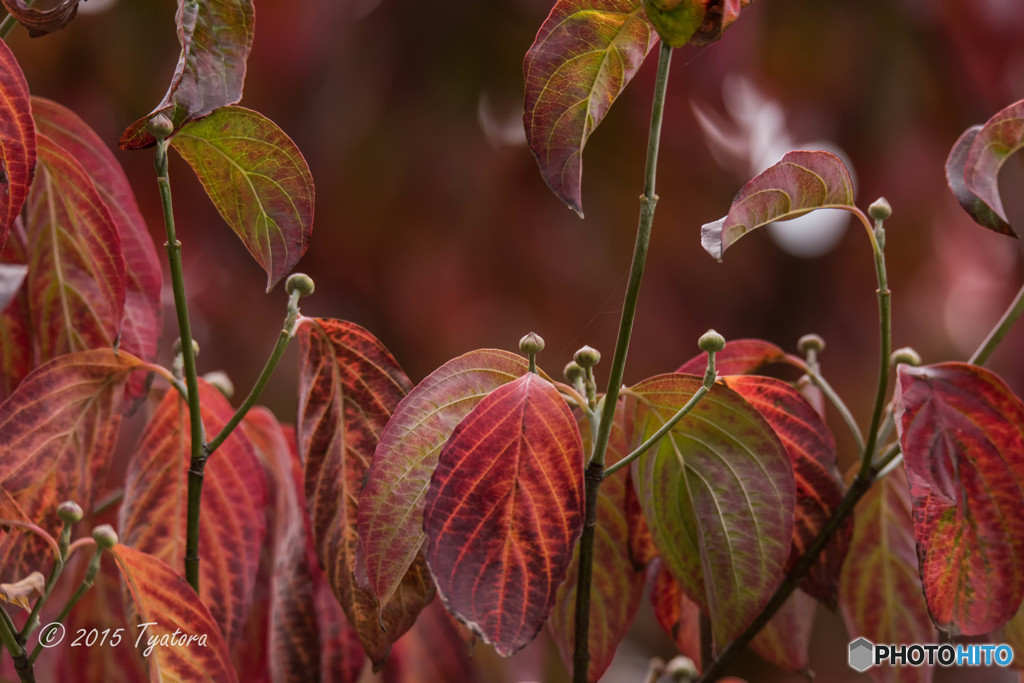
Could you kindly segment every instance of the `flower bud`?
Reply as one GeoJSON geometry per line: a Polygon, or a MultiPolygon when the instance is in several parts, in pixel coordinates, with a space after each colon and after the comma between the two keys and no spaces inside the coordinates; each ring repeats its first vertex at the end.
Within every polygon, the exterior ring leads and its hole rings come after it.
{"type": "Polygon", "coordinates": [[[893,366],[901,364],[907,364],[913,366],[919,366],[922,360],[919,354],[911,347],[904,347],[894,351],[891,355],[891,362],[893,366]]]}
{"type": "Polygon", "coordinates": [[[869,206],[868,212],[871,218],[877,221],[885,221],[891,216],[892,210],[891,206],[887,200],[883,197],[878,199],[869,206]]]}
{"type": "Polygon", "coordinates": [[[566,380],[570,385],[574,385],[579,381],[583,381],[585,378],[585,370],[576,361],[570,361],[564,368],[563,373],[566,380]]]}
{"type": "Polygon", "coordinates": [[[172,121],[165,114],[161,113],[151,117],[147,123],[147,128],[150,134],[161,140],[167,138],[173,133],[174,129],[172,121]]]}
{"type": "Polygon", "coordinates": [[[114,547],[119,542],[118,535],[110,524],[105,524],[93,528],[92,535],[98,546],[104,549],[109,549],[114,547]]]}
{"type": "Polygon", "coordinates": [[[296,292],[302,297],[307,297],[313,294],[315,290],[315,285],[313,280],[307,275],[303,273],[294,273],[287,278],[285,285],[285,291],[290,295],[296,292]]]}
{"type": "Polygon", "coordinates": [[[821,336],[812,333],[801,336],[797,343],[797,347],[800,353],[805,355],[812,352],[819,353],[823,351],[825,347],[825,341],[821,336]]]}
{"type": "Polygon", "coordinates": [[[204,374],[202,378],[218,390],[222,394],[229,399],[233,398],[235,391],[234,385],[229,376],[223,371],[218,370],[204,374]]]}
{"type": "Polygon", "coordinates": [[[711,352],[718,352],[723,350],[726,343],[725,339],[722,335],[711,329],[701,336],[698,341],[698,346],[702,351],[711,352]]]}
{"type": "Polygon", "coordinates": [[[534,332],[530,332],[522,337],[519,342],[519,348],[522,353],[532,356],[542,351],[545,345],[543,338],[534,332]]]}
{"type": "Polygon", "coordinates": [[[600,362],[601,358],[600,352],[589,345],[585,345],[576,352],[574,356],[575,362],[584,369],[593,367],[600,362]]]}
{"type": "MultiPolygon", "coordinates": [[[[173,343],[172,348],[172,352],[175,357],[182,354],[182,348],[181,339],[179,338],[173,343]]],[[[194,339],[192,340],[193,356],[198,357],[200,353],[200,348],[198,343],[194,339]]]]}
{"type": "Polygon", "coordinates": [[[686,683],[694,680],[700,675],[693,661],[687,657],[679,655],[669,661],[664,670],[665,675],[675,682],[686,683]]]}
{"type": "Polygon", "coordinates": [[[75,501],[65,501],[58,506],[57,511],[58,516],[64,524],[73,524],[81,520],[84,515],[82,508],[75,501]]]}

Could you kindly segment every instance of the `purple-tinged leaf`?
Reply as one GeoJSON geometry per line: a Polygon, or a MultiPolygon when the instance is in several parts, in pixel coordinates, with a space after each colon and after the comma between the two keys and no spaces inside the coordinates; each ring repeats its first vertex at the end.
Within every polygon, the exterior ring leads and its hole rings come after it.
{"type": "MultiPolygon", "coordinates": [[[[783,576],[791,546],[794,523],[795,484],[788,453],[769,423],[741,395],[718,383],[665,437],[632,464],[639,496],[654,541],[668,569],[691,598],[709,612],[714,628],[714,638],[719,647],[735,637],[756,617],[783,576]]],[[[636,411],[635,440],[639,442],[651,436],[691,398],[702,384],[699,379],[690,375],[669,374],[652,377],[629,389],[636,411]]]]}
{"type": "MultiPolygon", "coordinates": [[[[1002,221],[1008,221],[999,193],[998,182],[998,174],[1000,169],[1010,155],[1024,147],[1024,99],[1003,109],[987,121],[977,133],[969,148],[964,166],[963,176],[966,190],[978,198],[1002,221]]],[[[1011,230],[1008,234],[1016,236],[1011,230]]],[[[980,223],[986,227],[992,226],[980,223]]]]}
{"type": "Polygon", "coordinates": [[[32,182],[36,160],[36,135],[31,113],[28,87],[21,69],[15,57],[5,42],[0,41],[0,96],[0,252],[4,248],[10,229],[25,203],[32,182]]]}
{"type": "Polygon", "coordinates": [[[176,18],[181,54],[167,93],[153,112],[132,124],[121,136],[120,148],[128,150],[145,148],[154,145],[155,139],[147,130],[147,122],[156,114],[165,114],[171,121],[175,130],[189,122],[210,114],[221,107],[237,103],[242,97],[247,61],[253,42],[254,30],[254,10],[252,0],[179,0],[176,18]]]}
{"type": "MultiPolygon", "coordinates": [[[[716,370],[719,375],[735,375],[752,374],[770,365],[783,364],[791,366],[803,372],[807,370],[805,362],[801,358],[785,352],[775,344],[758,339],[736,339],[727,341],[724,349],[716,354],[716,370]]],[[[675,372],[703,376],[706,370],[708,356],[707,352],[702,352],[679,367],[675,372]]]]}
{"type": "Polygon", "coordinates": [[[650,599],[656,619],[659,624],[672,640],[679,652],[692,660],[700,671],[702,669],[701,652],[700,621],[701,610],[695,602],[691,600],[660,559],[656,559],[651,566],[653,577],[650,599]]]}
{"type": "Polygon", "coordinates": [[[583,450],[579,430],[570,409],[553,384],[535,374],[529,373],[490,392],[463,420],[443,448],[425,501],[424,528],[428,538],[427,559],[441,596],[449,610],[505,657],[519,650],[536,636],[554,605],[556,590],[565,578],[583,522],[583,450]]]}
{"type": "Polygon", "coordinates": [[[524,60],[525,91],[524,125],[529,145],[538,162],[542,176],[554,193],[582,218],[581,182],[583,149],[589,137],[604,118],[609,108],[638,70],[657,39],[638,0],[558,0],[540,29],[524,60]]]}
{"type": "Polygon", "coordinates": [[[484,349],[469,352],[450,361],[431,373],[401,401],[382,432],[359,499],[358,528],[370,586],[383,608],[391,599],[409,569],[421,554],[426,541],[422,523],[425,498],[442,447],[465,416],[490,392],[528,372],[528,363],[522,356],[501,350],[484,349]]]}
{"type": "MultiPolygon", "coordinates": [[[[855,517],[855,527],[848,555],[843,567],[840,582],[840,605],[850,638],[864,637],[875,643],[935,643],[939,639],[925,605],[914,542],[910,495],[902,468],[898,468],[874,484],[857,505],[855,517]]],[[[877,683],[930,683],[933,671],[931,667],[905,667],[873,667],[869,672],[877,683]]]]}
{"type": "Polygon", "coordinates": [[[965,179],[966,165],[970,149],[982,128],[980,124],[969,128],[960,136],[951,149],[946,162],[945,169],[947,184],[960,205],[971,218],[981,226],[1002,234],[1017,237],[1009,224],[968,188],[965,179]]]}
{"type": "Polygon", "coordinates": [[[809,647],[816,609],[815,599],[798,588],[750,643],[751,649],[763,659],[781,668],[792,671],[802,671],[807,669],[809,661],[809,647]]]}
{"type": "Polygon", "coordinates": [[[724,218],[701,226],[701,244],[711,256],[720,261],[726,249],[743,236],[753,230],[773,222],[796,218],[816,209],[829,208],[856,211],[852,181],[844,163],[836,155],[823,151],[794,151],[788,153],[777,163],[748,182],[735,197],[728,213],[724,218]]]}
{"type": "Polygon", "coordinates": [[[1003,626],[1017,611],[1024,595],[1024,517],[1020,513],[1024,492],[1024,405],[996,375],[981,367],[953,362],[921,367],[899,366],[895,398],[895,414],[913,503],[914,533],[926,601],[935,624],[947,633],[971,635],[983,634],[1003,626]]]}
{"type": "Polygon", "coordinates": [[[79,0],[60,0],[53,7],[46,9],[41,9],[32,6],[24,0],[0,0],[8,12],[21,24],[28,30],[29,36],[35,38],[62,29],[73,20],[77,13],[79,0]]]}
{"type": "Polygon", "coordinates": [[[267,292],[292,270],[307,249],[312,231],[314,206],[314,186],[308,165],[294,142],[272,122],[258,113],[241,107],[225,107],[205,118],[185,125],[173,139],[172,144],[193,169],[219,212],[268,275],[267,292]]]}

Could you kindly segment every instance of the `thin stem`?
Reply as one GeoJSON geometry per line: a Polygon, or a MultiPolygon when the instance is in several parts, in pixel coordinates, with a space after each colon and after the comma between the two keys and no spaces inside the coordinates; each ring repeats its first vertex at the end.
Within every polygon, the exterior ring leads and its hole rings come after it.
{"type": "Polygon", "coordinates": [[[573,663],[573,683],[586,683],[589,659],[589,613],[597,498],[608,444],[624,370],[650,238],[657,197],[655,193],[656,167],[672,49],[667,43],[662,42],[653,101],[648,143],[644,190],[636,241],[617,339],[601,415],[586,476],[585,509],[585,522],[580,541],[580,548],[575,617],[575,635],[573,663]]]}
{"type": "Polygon", "coordinates": [[[287,347],[290,340],[295,334],[296,321],[298,316],[298,301],[301,295],[298,291],[293,291],[289,299],[288,310],[283,326],[276,343],[262,371],[244,402],[238,408],[232,417],[215,437],[205,446],[205,455],[208,457],[226,440],[259,398],[287,347]]]}
{"type": "Polygon", "coordinates": [[[835,390],[820,373],[818,369],[809,365],[807,375],[813,384],[818,387],[838,412],[847,426],[855,442],[858,453],[862,453],[866,450],[863,436],[851,411],[835,390]]]}
{"type": "Polygon", "coordinates": [[[976,365],[984,365],[992,353],[1006,335],[1015,322],[1024,312],[1024,286],[1022,286],[1013,301],[1007,309],[1001,319],[991,331],[988,336],[967,362],[976,365]]]}
{"type": "Polygon", "coordinates": [[[198,552],[200,503],[205,464],[203,446],[205,439],[200,408],[196,363],[185,289],[181,253],[181,244],[176,237],[167,159],[167,139],[159,139],[156,144],[155,166],[163,211],[167,240],[165,245],[168,257],[173,294],[178,324],[190,419],[191,455],[188,473],[188,494],[186,546],[184,559],[186,579],[195,590],[199,592],[199,556],[198,552]]]}
{"type": "MultiPolygon", "coordinates": [[[[75,605],[94,584],[96,576],[99,570],[103,549],[97,546],[94,554],[88,566],[82,582],[77,588],[75,592],[69,599],[57,617],[54,621],[63,623],[75,605]]],[[[40,633],[40,644],[33,650],[30,660],[33,664],[44,649],[42,645],[48,634],[48,631],[44,631],[40,633]]]]}
{"type": "Polygon", "coordinates": [[[883,221],[877,219],[874,231],[869,230],[875,261],[876,276],[878,284],[877,294],[880,326],[880,359],[875,402],[867,435],[867,442],[862,453],[859,479],[867,478],[871,469],[871,462],[875,454],[881,418],[884,410],[889,380],[891,345],[891,293],[888,287],[884,251],[884,234],[883,221]]]}
{"type": "MultiPolygon", "coordinates": [[[[5,40],[12,29],[18,23],[13,14],[8,14],[0,24],[0,40],[5,40]]],[[[25,6],[28,7],[33,4],[34,0],[25,0],[25,6]]]]}
{"type": "Polygon", "coordinates": [[[22,683],[34,683],[35,679],[31,661],[28,657],[22,642],[16,634],[16,627],[4,608],[0,607],[1,618],[0,619],[0,639],[13,658],[16,670],[22,683]]]}

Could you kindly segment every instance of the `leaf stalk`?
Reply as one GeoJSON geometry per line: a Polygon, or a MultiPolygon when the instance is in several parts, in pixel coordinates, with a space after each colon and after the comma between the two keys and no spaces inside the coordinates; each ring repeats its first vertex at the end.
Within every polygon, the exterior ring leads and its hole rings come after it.
{"type": "Polygon", "coordinates": [[[1024,312],[1024,284],[994,328],[990,332],[988,336],[971,357],[968,362],[974,365],[984,365],[994,350],[998,346],[1014,324],[1024,312]]]}

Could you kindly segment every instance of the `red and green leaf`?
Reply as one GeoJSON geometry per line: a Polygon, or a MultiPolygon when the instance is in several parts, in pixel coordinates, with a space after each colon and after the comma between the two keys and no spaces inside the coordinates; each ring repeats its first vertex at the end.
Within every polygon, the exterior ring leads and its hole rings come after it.
{"type": "Polygon", "coordinates": [[[0,252],[4,248],[10,229],[25,203],[33,178],[36,160],[36,135],[31,113],[28,87],[19,64],[5,41],[0,47],[0,172],[0,237],[0,252]]]}
{"type": "MultiPolygon", "coordinates": [[[[787,450],[768,422],[741,396],[725,386],[718,384],[643,457],[634,461],[634,479],[655,545],[669,570],[694,601],[707,609],[713,623],[715,640],[720,646],[739,634],[760,611],[783,576],[792,541],[795,498],[794,477],[787,450]]],[[[636,411],[636,442],[649,438],[696,393],[702,382],[690,375],[668,374],[647,379],[631,389],[636,411]]]]}
{"type": "Polygon", "coordinates": [[[8,13],[28,30],[30,37],[38,37],[62,29],[73,20],[77,13],[79,0],[60,0],[53,6],[47,9],[41,9],[32,6],[24,0],[1,0],[8,13]]]}
{"type": "MultiPolygon", "coordinates": [[[[143,363],[129,354],[103,349],[65,355],[43,365],[31,373],[0,407],[0,485],[34,522],[47,529],[56,530],[61,527],[55,508],[63,501],[72,500],[88,511],[109,467],[120,424],[124,387],[130,373],[143,363]]],[[[5,541],[2,554],[6,559],[0,564],[6,572],[19,573],[18,568],[34,563],[21,552],[13,556],[5,541]]]]}
{"type": "MultiPolygon", "coordinates": [[[[964,189],[979,200],[1005,224],[1008,220],[999,192],[998,173],[1009,156],[1024,147],[1024,99],[1003,109],[987,121],[976,133],[963,163],[963,172],[964,189]]],[[[987,222],[978,221],[982,225],[1010,235],[1016,236],[1008,225],[1003,230],[990,216],[987,222]]],[[[968,211],[976,221],[977,212],[968,211]]],[[[969,130],[964,136],[971,135],[969,130]]]]}
{"type": "Polygon", "coordinates": [[[969,153],[983,126],[976,125],[967,129],[955,142],[947,158],[945,169],[947,184],[960,205],[969,216],[981,226],[1002,234],[1017,237],[1010,225],[981,199],[968,188],[965,177],[969,153]]]}
{"type": "Polygon", "coordinates": [[[359,534],[370,586],[383,607],[388,603],[408,570],[422,553],[426,538],[423,528],[424,501],[442,447],[465,416],[491,391],[523,375],[529,368],[524,357],[506,351],[485,349],[470,352],[450,361],[430,374],[403,399],[382,432],[359,499],[359,534]]]}
{"type": "Polygon", "coordinates": [[[328,582],[375,667],[379,668],[387,657],[391,644],[411,626],[420,610],[433,599],[434,589],[424,559],[414,562],[394,596],[379,616],[375,597],[357,584],[355,576],[359,543],[357,527],[359,496],[369,464],[383,429],[401,399],[410,391],[410,382],[386,348],[366,330],[352,323],[325,319],[304,319],[298,330],[301,358],[299,395],[298,446],[304,465],[305,492],[317,553],[328,582]]]}
{"type": "Polygon", "coordinates": [[[254,29],[254,10],[252,0],[210,0],[203,2],[192,0],[179,0],[176,18],[181,54],[168,90],[160,104],[148,115],[132,124],[121,136],[120,147],[127,150],[144,148],[154,145],[155,139],[147,130],[148,121],[157,114],[164,114],[170,119],[175,130],[222,107],[237,103],[242,97],[247,61],[253,43],[254,29]]]}
{"type": "Polygon", "coordinates": [[[150,624],[139,645],[143,649],[151,638],[171,640],[174,633],[206,637],[203,643],[193,642],[189,645],[156,645],[145,660],[149,668],[150,680],[231,682],[239,680],[232,665],[229,649],[217,623],[207,608],[184,578],[159,558],[118,543],[112,550],[132,601],[137,624],[150,624]]]}
{"type": "Polygon", "coordinates": [[[528,142],[538,162],[542,176],[557,196],[582,218],[581,182],[583,149],[589,137],[604,118],[611,105],[638,71],[657,38],[638,0],[558,0],[540,29],[524,60],[525,89],[524,124],[528,142]]]}
{"type": "Polygon", "coordinates": [[[777,163],[748,182],[735,197],[725,218],[701,226],[701,244],[714,259],[721,260],[725,250],[744,235],[755,229],[774,222],[796,218],[816,209],[829,208],[856,211],[852,180],[843,162],[832,153],[821,151],[794,151],[788,153],[777,163]]]}
{"type": "MultiPolygon", "coordinates": [[[[787,353],[775,344],[758,339],[737,339],[727,341],[724,349],[716,354],[716,370],[720,376],[751,374],[771,365],[782,364],[791,366],[803,372],[807,369],[803,359],[787,353]]],[[[675,372],[703,376],[706,370],[708,356],[707,352],[702,352],[679,367],[675,372]]]]}
{"type": "MultiPolygon", "coordinates": [[[[910,497],[902,468],[898,468],[875,483],[860,501],[856,510],[854,531],[848,555],[840,578],[840,605],[850,638],[864,637],[875,643],[935,643],[938,637],[925,604],[915,548],[910,497]]],[[[910,683],[930,683],[933,669],[927,667],[875,667],[870,670],[875,681],[910,683]]]]}
{"type": "Polygon", "coordinates": [[[427,559],[447,608],[504,657],[518,651],[535,637],[553,607],[558,586],[564,581],[583,522],[583,451],[578,426],[566,402],[551,383],[531,372],[492,391],[464,418],[442,450],[426,499],[423,524],[428,538],[427,559]]]}
{"type": "Polygon", "coordinates": [[[120,330],[124,310],[126,286],[125,261],[117,228],[110,210],[80,163],[67,151],[46,136],[37,137],[39,161],[27,204],[25,226],[28,239],[28,289],[30,310],[41,359],[48,360],[73,351],[112,346],[120,330]]]}
{"type": "Polygon", "coordinates": [[[781,668],[792,671],[805,671],[809,663],[809,648],[816,609],[815,599],[798,588],[782,606],[750,643],[751,649],[764,660],[781,668]]]}
{"type": "Polygon", "coordinates": [[[172,145],[192,167],[215,206],[268,276],[268,291],[292,270],[307,249],[312,231],[314,207],[314,185],[307,163],[293,141],[271,121],[258,113],[241,107],[225,107],[202,119],[186,124],[172,140],[172,145]]]}
{"type": "MultiPolygon", "coordinates": [[[[233,647],[240,637],[251,607],[261,548],[266,535],[266,521],[263,513],[267,503],[267,486],[264,473],[244,432],[236,430],[208,460],[205,471],[199,533],[200,595],[221,628],[227,642],[233,647]]],[[[119,524],[122,541],[175,567],[183,566],[187,523],[186,507],[191,448],[188,405],[176,391],[168,391],[155,411],[137,445],[127,473],[119,524]]],[[[199,394],[203,424],[209,434],[217,434],[235,412],[219,390],[200,379],[199,394]]]]}
{"type": "MultiPolygon", "coordinates": [[[[789,384],[772,378],[755,376],[724,377],[723,383],[746,399],[770,424],[785,446],[792,463],[796,487],[796,500],[794,534],[787,569],[799,559],[837,509],[845,493],[845,487],[838,470],[836,445],[830,431],[822,418],[800,393],[789,384]]],[[[832,608],[836,605],[840,572],[848,547],[853,525],[847,523],[836,534],[820,555],[801,584],[803,590],[832,608]]]]}
{"type": "MultiPolygon", "coordinates": [[[[37,130],[58,145],[77,161],[92,181],[97,192],[109,210],[120,239],[125,265],[126,283],[123,322],[120,332],[120,348],[146,360],[154,360],[161,329],[161,267],[154,244],[123,170],[112,153],[94,131],[72,111],[50,100],[34,97],[32,101],[32,111],[37,130]]],[[[134,388],[134,395],[141,395],[140,386],[134,388]]]]}
{"type": "Polygon", "coordinates": [[[914,530],[924,591],[930,613],[939,628],[957,634],[983,634],[1002,626],[1016,613],[1024,596],[1024,575],[1020,570],[1024,557],[1024,518],[1020,514],[1020,501],[1024,499],[1024,405],[996,375],[980,367],[959,363],[946,363],[916,368],[900,365],[894,406],[913,504],[914,530]]]}

